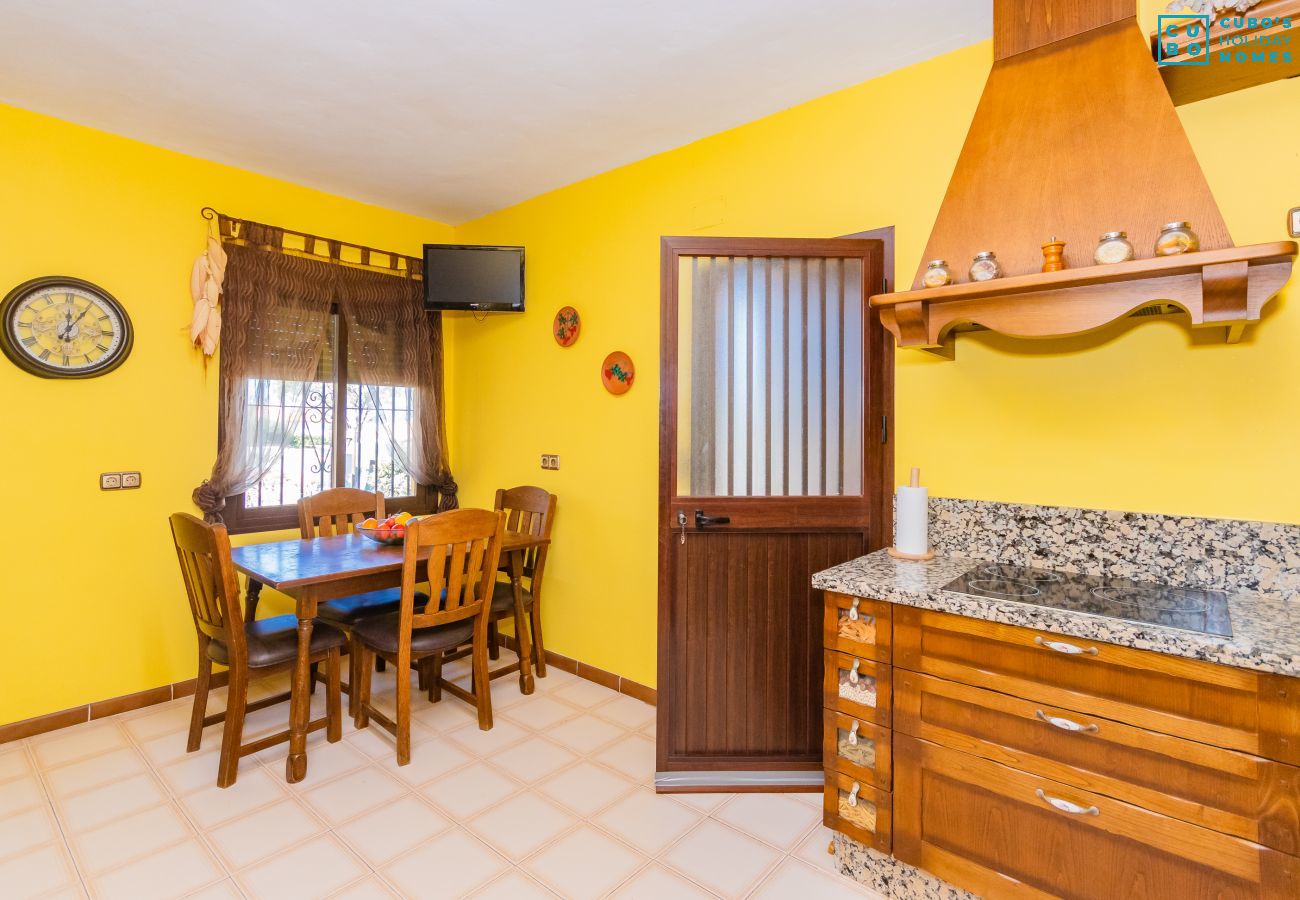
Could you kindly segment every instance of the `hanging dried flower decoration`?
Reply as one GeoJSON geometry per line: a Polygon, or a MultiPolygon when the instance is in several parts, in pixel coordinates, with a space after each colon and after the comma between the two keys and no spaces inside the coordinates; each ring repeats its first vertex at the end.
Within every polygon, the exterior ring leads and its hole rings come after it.
{"type": "Polygon", "coordinates": [[[221,326],[221,314],[219,303],[226,266],[227,256],[218,239],[210,233],[207,240],[207,249],[195,261],[191,276],[191,293],[194,303],[193,315],[190,330],[190,336],[192,343],[204,353],[204,362],[215,353],[219,343],[221,326]]]}

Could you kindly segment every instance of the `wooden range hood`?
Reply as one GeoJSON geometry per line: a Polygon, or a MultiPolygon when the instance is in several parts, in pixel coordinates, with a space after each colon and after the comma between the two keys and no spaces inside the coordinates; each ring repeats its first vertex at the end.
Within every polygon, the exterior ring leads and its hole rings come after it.
{"type": "Polygon", "coordinates": [[[1222,327],[1227,341],[1236,341],[1290,276],[1298,245],[1288,241],[1236,248],[1193,152],[1137,21],[1134,0],[994,0],[994,64],[922,259],[945,258],[961,280],[949,286],[923,290],[924,260],[910,291],[870,298],[900,347],[924,349],[952,359],[955,329],[974,324],[1017,337],[1045,337],[1088,332],[1154,304],[1172,304],[1189,314],[1193,325],[1222,327]],[[1151,259],[1159,227],[1170,221],[1189,221],[1200,237],[1200,252],[1151,259]],[[1095,266],[1091,256],[1101,233],[1126,230],[1139,256],[1129,263],[1095,266]],[[995,251],[1006,276],[989,282],[966,283],[965,267],[983,249],[995,251]],[[1065,271],[1042,273],[1041,245],[1054,237],[1067,242],[1065,271]]]}

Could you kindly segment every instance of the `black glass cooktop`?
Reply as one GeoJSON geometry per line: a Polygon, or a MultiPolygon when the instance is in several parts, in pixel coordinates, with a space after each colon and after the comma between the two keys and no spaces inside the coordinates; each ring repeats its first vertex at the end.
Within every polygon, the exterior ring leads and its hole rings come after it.
{"type": "Polygon", "coordinates": [[[1222,591],[1170,586],[993,563],[988,563],[971,570],[943,587],[947,590],[975,597],[1019,602],[1032,605],[1228,637],[1232,635],[1226,594],[1222,591]]]}

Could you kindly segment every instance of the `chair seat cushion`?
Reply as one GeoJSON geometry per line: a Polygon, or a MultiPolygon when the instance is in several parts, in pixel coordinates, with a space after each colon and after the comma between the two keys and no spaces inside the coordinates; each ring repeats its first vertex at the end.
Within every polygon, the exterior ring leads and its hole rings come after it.
{"type": "MultiPolygon", "coordinates": [[[[293,615],[282,615],[271,618],[256,620],[245,625],[248,661],[249,668],[260,668],[284,663],[294,660],[297,652],[297,618],[293,615]]],[[[346,646],[347,639],[343,633],[329,624],[316,620],[313,627],[310,648],[311,655],[346,646]]],[[[214,640],[208,643],[208,655],[211,660],[221,665],[230,665],[228,649],[224,642],[214,640]]]]}
{"type": "MultiPolygon", "coordinates": [[[[493,614],[512,611],[514,604],[513,585],[507,582],[497,582],[494,587],[491,606],[493,614]]],[[[532,593],[527,589],[523,589],[522,594],[524,604],[526,608],[532,605],[532,593]]]]}
{"type": "MultiPolygon", "coordinates": [[[[431,628],[417,629],[412,632],[412,652],[421,655],[450,649],[471,640],[473,636],[474,618],[470,618],[431,628]]],[[[400,613],[395,612],[383,615],[368,617],[358,621],[353,630],[353,635],[370,648],[387,653],[396,653],[398,649],[398,636],[400,613]]]]}
{"type": "MultiPolygon", "coordinates": [[[[400,588],[393,588],[368,592],[326,602],[319,605],[318,616],[322,619],[350,627],[361,618],[398,611],[400,604],[400,588]]],[[[415,605],[417,609],[422,609],[428,600],[427,594],[416,591],[415,596],[415,605]]]]}

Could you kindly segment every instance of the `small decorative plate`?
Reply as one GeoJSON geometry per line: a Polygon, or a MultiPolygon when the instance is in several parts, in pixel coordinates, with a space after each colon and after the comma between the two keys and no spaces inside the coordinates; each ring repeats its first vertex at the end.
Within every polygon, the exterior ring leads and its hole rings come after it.
{"type": "Polygon", "coordinates": [[[607,356],[602,364],[601,375],[604,386],[611,394],[618,395],[624,394],[632,388],[635,374],[634,364],[628,355],[621,351],[614,351],[607,356]]]}
{"type": "Polygon", "coordinates": [[[566,348],[573,345],[578,338],[581,330],[581,321],[577,310],[571,306],[566,306],[556,313],[553,324],[553,335],[558,345],[566,348]]]}

